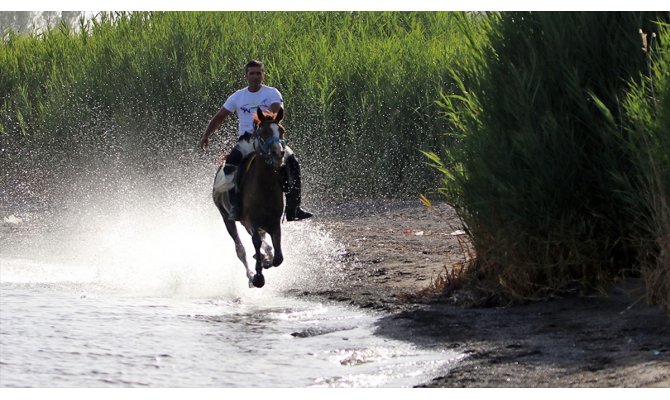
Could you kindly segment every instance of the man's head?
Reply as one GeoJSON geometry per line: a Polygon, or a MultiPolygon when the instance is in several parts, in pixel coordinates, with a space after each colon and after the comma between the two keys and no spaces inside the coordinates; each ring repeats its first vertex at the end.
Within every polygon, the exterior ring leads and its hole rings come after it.
{"type": "Polygon", "coordinates": [[[255,60],[250,60],[245,66],[245,74],[248,73],[249,69],[253,67],[260,67],[260,69],[264,71],[264,65],[261,61],[255,60]]]}
{"type": "Polygon", "coordinates": [[[264,66],[262,62],[256,60],[252,60],[246,64],[245,69],[245,77],[249,85],[249,88],[253,91],[259,89],[264,79],[264,66]]]}

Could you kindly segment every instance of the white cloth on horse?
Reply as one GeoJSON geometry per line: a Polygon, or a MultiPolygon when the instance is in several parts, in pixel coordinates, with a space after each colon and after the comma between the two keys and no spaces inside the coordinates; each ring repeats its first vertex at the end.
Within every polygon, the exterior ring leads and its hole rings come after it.
{"type": "MultiPolygon", "coordinates": [[[[225,174],[222,169],[226,166],[225,162],[217,172],[214,178],[214,192],[218,193],[222,193],[232,189],[235,185],[235,174],[240,168],[236,168],[231,174],[225,174]]],[[[254,152],[253,143],[243,140],[237,144],[239,149],[242,153],[242,160],[249,154],[254,152]],[[252,151],[248,151],[250,147],[252,151]]],[[[293,154],[293,150],[288,146],[284,146],[284,161],[293,154]]]]}
{"type": "MultiPolygon", "coordinates": [[[[236,173],[239,167],[228,174],[224,173],[225,162],[216,173],[213,188],[216,193],[226,192],[234,187],[236,179],[235,180],[236,173]]],[[[236,148],[241,152],[243,161],[247,156],[255,151],[254,145],[255,141],[240,140],[236,145],[236,148]]],[[[285,145],[284,160],[294,154],[291,148],[285,145]]]]}
{"type": "Polygon", "coordinates": [[[229,176],[223,173],[223,166],[216,173],[214,182],[213,189],[215,193],[222,193],[227,191],[233,188],[234,184],[233,180],[234,174],[229,176]]]}
{"type": "Polygon", "coordinates": [[[283,162],[285,163],[288,158],[292,155],[294,154],[294,153],[290,147],[286,145],[284,147],[284,153],[283,162]]]}
{"type": "MultiPolygon", "coordinates": [[[[225,192],[233,188],[235,184],[235,173],[238,168],[232,171],[232,173],[226,174],[224,172],[225,166],[225,162],[216,173],[213,188],[216,193],[220,193],[225,192]]],[[[254,146],[254,142],[250,140],[240,140],[236,145],[234,149],[236,149],[242,154],[241,159],[244,160],[247,156],[255,151],[254,146]]]]}

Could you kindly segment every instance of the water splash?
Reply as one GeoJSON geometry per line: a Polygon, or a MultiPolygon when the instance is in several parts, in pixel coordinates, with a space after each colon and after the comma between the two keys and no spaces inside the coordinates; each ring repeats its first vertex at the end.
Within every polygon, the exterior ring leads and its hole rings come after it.
{"type": "MultiPolygon", "coordinates": [[[[90,290],[106,290],[128,295],[199,297],[224,296],[233,298],[248,294],[249,290],[243,267],[235,255],[234,246],[210,197],[211,176],[199,168],[183,169],[179,179],[173,176],[170,182],[150,180],[144,176],[124,177],[105,175],[96,180],[81,180],[59,191],[58,206],[44,212],[34,211],[22,214],[25,223],[0,227],[0,283],[19,283],[88,285],[90,290]]],[[[312,280],[336,279],[340,268],[335,260],[339,245],[317,224],[302,222],[283,225],[284,265],[265,271],[268,284],[262,290],[275,292],[295,288],[312,280]]],[[[247,249],[248,262],[252,263],[253,246],[244,229],[240,229],[240,236],[247,249]]],[[[2,217],[13,223],[18,219],[10,210],[2,217]]]]}

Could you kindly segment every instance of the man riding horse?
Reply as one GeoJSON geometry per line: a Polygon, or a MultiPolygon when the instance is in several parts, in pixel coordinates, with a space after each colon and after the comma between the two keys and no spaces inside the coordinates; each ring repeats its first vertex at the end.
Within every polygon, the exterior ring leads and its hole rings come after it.
{"type": "MultiPolygon", "coordinates": [[[[214,191],[227,191],[231,202],[231,209],[229,213],[229,220],[239,221],[241,212],[241,195],[237,192],[236,173],[243,159],[253,152],[253,134],[255,129],[253,117],[258,110],[276,113],[284,106],[281,94],[276,88],[264,85],[264,64],[254,59],[245,65],[245,77],[249,85],[237,91],[228,98],[221,108],[210,121],[206,130],[202,136],[200,142],[201,149],[205,151],[208,145],[210,137],[230,114],[236,113],[239,121],[239,135],[238,142],[225,160],[223,179],[215,182],[214,191]]],[[[290,148],[285,145],[285,162],[288,169],[288,182],[283,182],[287,188],[285,213],[287,221],[296,221],[312,217],[312,213],[306,211],[301,208],[301,179],[299,162],[290,148]]]]}

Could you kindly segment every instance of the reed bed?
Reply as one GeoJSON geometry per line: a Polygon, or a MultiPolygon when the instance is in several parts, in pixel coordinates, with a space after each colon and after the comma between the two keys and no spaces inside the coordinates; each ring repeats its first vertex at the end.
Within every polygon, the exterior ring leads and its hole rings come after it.
{"type": "MultiPolygon", "coordinates": [[[[104,13],[74,29],[63,24],[36,35],[5,34],[0,49],[0,134],[6,148],[16,153],[27,151],[57,153],[64,159],[87,157],[91,148],[120,148],[129,153],[161,154],[196,150],[198,138],[208,121],[233,91],[245,85],[242,66],[251,58],[266,62],[267,84],[278,87],[285,97],[289,142],[303,162],[310,197],[325,192],[329,197],[343,199],[360,196],[412,196],[435,185],[436,175],[425,164],[419,149],[439,149],[443,141],[444,121],[437,117],[436,97],[451,81],[448,67],[455,58],[464,59],[470,50],[463,40],[464,24],[475,30],[482,16],[458,13],[354,12],[138,12],[130,13],[104,13]]],[[[224,137],[217,146],[230,147],[236,131],[232,123],[224,127],[224,137]]]]}
{"type": "MultiPolygon", "coordinates": [[[[433,165],[444,174],[442,192],[460,213],[473,241],[478,257],[469,270],[484,291],[502,301],[544,298],[561,293],[602,290],[619,277],[640,273],[635,267],[644,254],[638,242],[655,239],[653,223],[664,220],[662,214],[650,214],[647,194],[635,190],[648,179],[647,168],[639,162],[638,152],[630,150],[631,135],[626,127],[630,120],[621,103],[632,83],[636,84],[645,68],[645,58],[640,49],[638,29],[652,30],[654,19],[668,17],[667,13],[506,13],[491,18],[490,40],[478,50],[480,62],[456,69],[454,75],[460,87],[461,94],[444,94],[441,103],[452,125],[450,132],[454,143],[444,158],[428,153],[433,165]],[[641,213],[649,224],[639,227],[641,213]]],[[[655,154],[668,154],[668,147],[654,147],[655,154]]],[[[659,183],[667,184],[667,175],[659,183]]]]}
{"type": "Polygon", "coordinates": [[[648,31],[641,30],[641,47],[647,59],[647,67],[641,80],[632,84],[624,102],[624,108],[630,121],[628,128],[630,134],[626,143],[629,153],[643,173],[640,180],[629,183],[628,198],[631,212],[635,213],[636,229],[640,233],[629,240],[635,242],[640,251],[637,263],[647,286],[647,300],[651,303],[660,305],[670,314],[670,44],[667,39],[670,35],[670,25],[660,22],[657,30],[648,31]]]}

